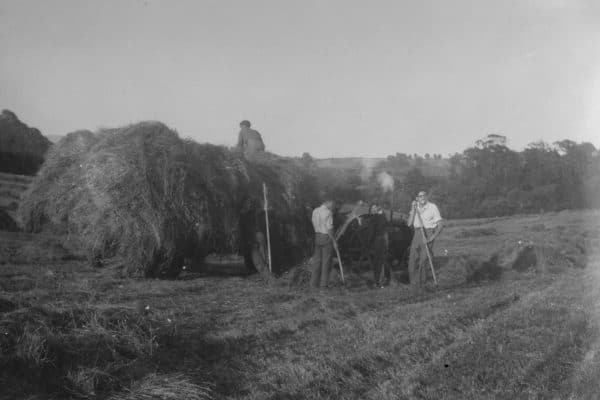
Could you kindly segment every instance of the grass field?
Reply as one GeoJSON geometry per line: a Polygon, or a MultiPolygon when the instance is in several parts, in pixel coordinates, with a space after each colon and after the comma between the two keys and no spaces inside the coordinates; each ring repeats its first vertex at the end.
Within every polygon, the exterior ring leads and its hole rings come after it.
{"type": "Polygon", "coordinates": [[[22,195],[24,191],[28,188],[33,179],[31,176],[19,175],[0,172],[0,209],[6,211],[10,217],[14,219],[16,215],[16,211],[22,195]]]}
{"type": "Polygon", "coordinates": [[[11,259],[0,266],[0,397],[8,399],[17,398],[206,399],[597,399],[600,392],[600,263],[596,253],[600,236],[599,212],[587,211],[492,219],[451,221],[436,246],[439,288],[415,299],[404,285],[373,289],[368,275],[351,276],[349,289],[337,286],[325,292],[312,292],[281,279],[269,286],[255,276],[229,275],[225,269],[218,277],[189,272],[176,281],[119,279],[116,265],[94,270],[81,261],[55,257],[51,261],[11,259]],[[517,271],[501,263],[501,273],[470,280],[466,259],[486,260],[495,252],[507,252],[525,244],[545,249],[547,258],[538,258],[536,265],[517,271]]]}

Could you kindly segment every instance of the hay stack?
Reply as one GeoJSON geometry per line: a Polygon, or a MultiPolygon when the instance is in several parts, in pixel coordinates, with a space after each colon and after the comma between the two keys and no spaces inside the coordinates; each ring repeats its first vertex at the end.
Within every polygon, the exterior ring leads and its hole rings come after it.
{"type": "Polygon", "coordinates": [[[40,174],[36,177],[19,210],[19,214],[27,230],[35,232],[51,232],[81,237],[91,260],[98,266],[105,258],[117,256],[125,260],[129,275],[151,277],[175,277],[182,269],[184,257],[200,260],[209,252],[231,253],[240,250],[240,234],[254,230],[251,219],[241,217],[256,213],[261,197],[259,179],[264,179],[271,188],[273,205],[286,216],[295,208],[292,189],[286,188],[273,165],[279,160],[255,166],[236,154],[223,147],[181,140],[176,132],[157,122],[145,122],[119,129],[103,130],[96,134],[86,131],[73,133],[62,139],[52,150],[40,174]]]}

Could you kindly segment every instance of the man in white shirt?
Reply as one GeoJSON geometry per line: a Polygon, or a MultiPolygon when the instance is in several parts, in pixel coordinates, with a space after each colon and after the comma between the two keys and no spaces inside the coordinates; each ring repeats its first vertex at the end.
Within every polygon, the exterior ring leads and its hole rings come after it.
{"type": "Polygon", "coordinates": [[[334,239],[333,232],[333,201],[329,200],[323,203],[320,207],[314,209],[312,215],[312,223],[315,231],[314,252],[312,259],[312,270],[310,282],[310,286],[313,288],[319,287],[324,288],[327,286],[333,252],[334,239]]]}
{"type": "Polygon", "coordinates": [[[439,235],[443,228],[443,221],[438,208],[436,205],[428,201],[428,197],[425,191],[418,192],[417,200],[413,201],[411,210],[407,221],[408,225],[414,227],[414,235],[411,243],[408,270],[412,294],[419,294],[423,289],[426,281],[427,273],[429,269],[426,246],[429,247],[430,254],[433,258],[433,245],[435,238],[439,235]],[[420,231],[423,227],[426,239],[426,243],[420,231]]]}

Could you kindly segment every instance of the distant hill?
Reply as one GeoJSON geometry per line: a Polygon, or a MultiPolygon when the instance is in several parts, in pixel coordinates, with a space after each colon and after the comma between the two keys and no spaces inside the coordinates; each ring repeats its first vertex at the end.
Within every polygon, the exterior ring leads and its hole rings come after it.
{"type": "Polygon", "coordinates": [[[39,130],[28,126],[19,120],[19,118],[12,112],[4,109],[0,115],[0,172],[5,172],[26,175],[34,175],[44,161],[44,156],[51,145],[50,140],[43,136],[39,130]]]}

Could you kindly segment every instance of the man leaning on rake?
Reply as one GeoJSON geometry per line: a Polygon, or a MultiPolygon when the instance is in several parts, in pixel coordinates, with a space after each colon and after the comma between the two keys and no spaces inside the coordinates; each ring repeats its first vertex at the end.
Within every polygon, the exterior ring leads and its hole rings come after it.
{"type": "Polygon", "coordinates": [[[434,282],[437,282],[432,262],[433,246],[434,241],[443,228],[443,221],[438,208],[435,204],[428,201],[428,197],[426,191],[421,191],[413,202],[407,223],[415,229],[410,248],[409,265],[408,265],[411,294],[416,295],[420,294],[424,291],[428,270],[431,270],[433,276],[434,282]]]}

